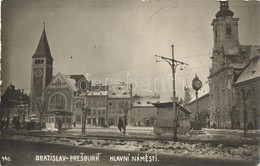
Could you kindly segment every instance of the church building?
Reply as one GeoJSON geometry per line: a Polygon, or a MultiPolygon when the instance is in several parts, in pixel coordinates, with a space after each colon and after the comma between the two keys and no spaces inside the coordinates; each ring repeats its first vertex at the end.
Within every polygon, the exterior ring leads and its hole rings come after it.
{"type": "Polygon", "coordinates": [[[82,113],[81,109],[84,102],[84,90],[86,90],[88,86],[91,86],[91,83],[87,81],[84,75],[66,75],[59,73],[55,76],[53,76],[53,60],[44,27],[40,40],[37,47],[36,51],[32,57],[32,61],[31,88],[31,113],[37,115],[43,121],[44,121],[47,128],[57,128],[58,122],[60,119],[63,128],[70,128],[72,123],[76,121],[76,117],[80,116],[81,118],[82,113]]]}
{"type": "MultiPolygon", "coordinates": [[[[259,50],[260,46],[245,45],[241,45],[239,41],[238,26],[239,18],[234,17],[234,13],[229,8],[228,1],[220,1],[220,10],[216,13],[215,17],[212,22],[213,29],[214,43],[213,51],[211,59],[212,59],[212,66],[210,69],[210,75],[208,76],[209,82],[210,94],[209,92],[210,108],[210,123],[218,128],[240,128],[244,122],[244,117],[245,115],[241,109],[240,103],[242,102],[241,98],[238,98],[238,93],[237,88],[233,87],[243,74],[252,61],[252,55],[255,50],[259,50]]],[[[259,113],[259,106],[253,106],[259,113]]],[[[259,58],[253,58],[257,61],[254,62],[259,64],[259,58]]],[[[255,98],[252,95],[248,98],[255,98]]],[[[259,51],[257,55],[253,55],[259,57],[259,51]]],[[[259,79],[259,75],[255,76],[259,79]]],[[[259,89],[259,84],[258,87],[254,89],[259,89]]]]}

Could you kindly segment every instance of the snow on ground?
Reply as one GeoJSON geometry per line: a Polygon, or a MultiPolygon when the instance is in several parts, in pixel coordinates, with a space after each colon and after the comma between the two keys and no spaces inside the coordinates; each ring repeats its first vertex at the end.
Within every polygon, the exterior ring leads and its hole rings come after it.
{"type": "Polygon", "coordinates": [[[209,143],[190,143],[167,141],[129,141],[111,140],[89,139],[75,139],[47,137],[40,137],[24,136],[14,135],[11,139],[22,139],[28,141],[44,142],[49,143],[64,144],[69,145],[86,147],[95,148],[101,148],[117,150],[128,151],[142,152],[149,153],[161,154],[172,155],[196,157],[207,158],[223,159],[242,160],[249,160],[253,158],[255,154],[259,154],[259,146],[253,145],[244,145],[235,147],[233,146],[228,146],[221,144],[217,145],[213,145],[209,143]]]}

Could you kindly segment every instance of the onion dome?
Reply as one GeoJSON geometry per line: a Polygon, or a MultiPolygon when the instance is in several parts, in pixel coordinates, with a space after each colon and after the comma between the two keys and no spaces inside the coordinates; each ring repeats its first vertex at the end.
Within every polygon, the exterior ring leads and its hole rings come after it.
{"type": "Polygon", "coordinates": [[[233,17],[234,13],[234,11],[233,13],[230,9],[229,11],[228,1],[220,1],[220,10],[216,13],[215,17],[216,15],[216,18],[224,18],[228,16],[233,17]]]}

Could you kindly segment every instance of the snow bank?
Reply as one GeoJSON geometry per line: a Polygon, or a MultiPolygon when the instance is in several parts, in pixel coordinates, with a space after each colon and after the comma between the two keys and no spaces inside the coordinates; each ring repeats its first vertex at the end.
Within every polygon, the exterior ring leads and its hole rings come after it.
{"type": "Polygon", "coordinates": [[[259,147],[255,145],[244,145],[236,147],[223,145],[224,144],[215,145],[208,143],[187,143],[183,142],[163,141],[129,141],[111,140],[89,139],[66,138],[44,137],[20,136],[15,135],[10,138],[31,141],[51,143],[79,146],[95,148],[101,148],[119,150],[126,151],[130,151],[161,154],[182,156],[182,155],[194,157],[212,158],[219,159],[245,160],[249,160],[253,158],[255,154],[259,152],[259,147]]]}

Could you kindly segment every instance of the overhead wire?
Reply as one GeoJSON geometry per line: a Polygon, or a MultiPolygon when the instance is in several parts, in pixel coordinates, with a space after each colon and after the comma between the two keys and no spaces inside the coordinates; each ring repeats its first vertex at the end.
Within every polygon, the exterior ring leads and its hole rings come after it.
{"type": "MultiPolygon", "coordinates": [[[[157,63],[158,62],[152,62],[148,63],[132,67],[130,67],[122,69],[112,71],[100,74],[96,74],[91,77],[97,77],[111,74],[118,73],[124,71],[131,70],[142,67],[157,63]]],[[[191,56],[179,58],[177,59],[185,59],[197,57],[202,56],[208,55],[211,53],[206,53],[202,54],[199,54],[191,56]]],[[[189,69],[198,68],[202,67],[200,65],[199,67],[195,67],[191,68],[189,66],[189,69]]],[[[202,66],[205,67],[207,66],[202,66]]]]}

